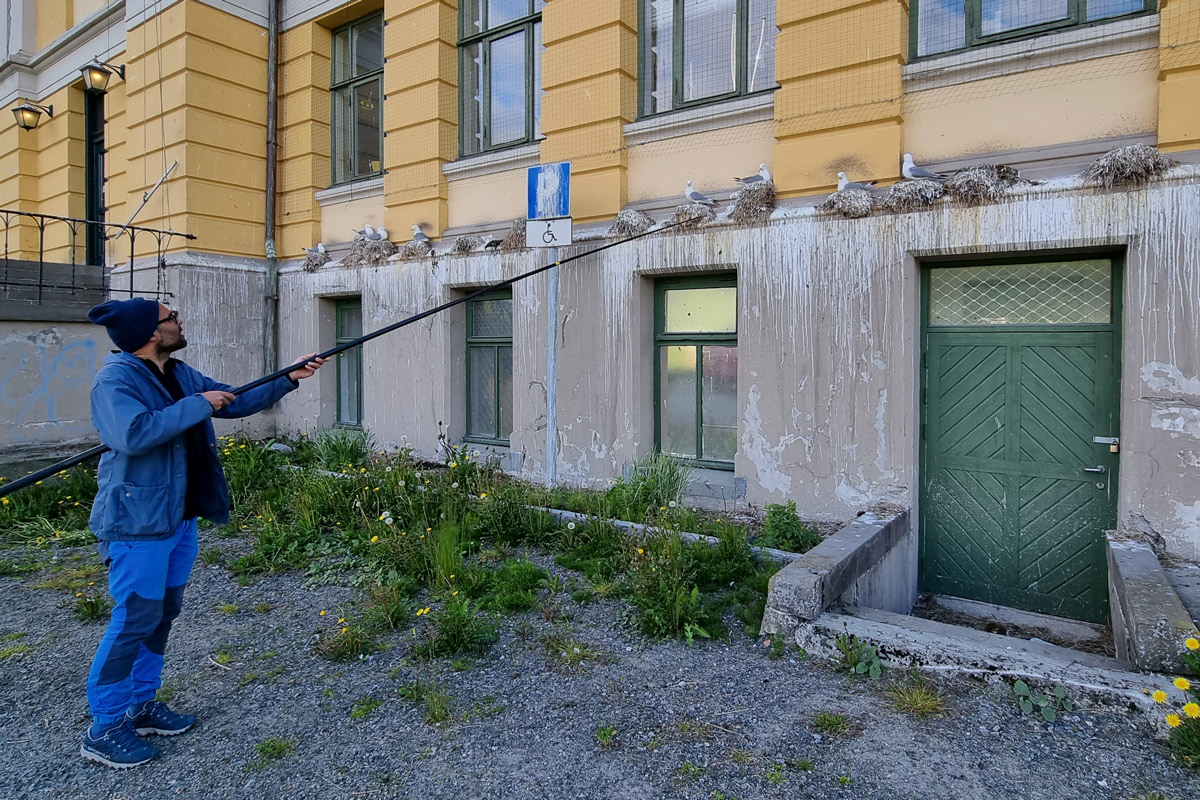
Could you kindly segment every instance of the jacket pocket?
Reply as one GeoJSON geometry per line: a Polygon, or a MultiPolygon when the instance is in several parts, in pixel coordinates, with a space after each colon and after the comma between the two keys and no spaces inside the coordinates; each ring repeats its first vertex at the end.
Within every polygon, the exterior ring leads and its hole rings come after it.
{"type": "Polygon", "coordinates": [[[113,488],[112,501],[105,519],[106,527],[113,532],[131,536],[150,536],[167,533],[171,530],[170,513],[171,490],[168,484],[147,486],[124,483],[113,488]]]}

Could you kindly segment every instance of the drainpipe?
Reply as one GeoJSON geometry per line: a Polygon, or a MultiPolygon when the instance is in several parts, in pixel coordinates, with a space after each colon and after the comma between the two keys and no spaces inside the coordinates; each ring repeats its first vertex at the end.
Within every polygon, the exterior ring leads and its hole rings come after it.
{"type": "Polygon", "coordinates": [[[267,113],[266,168],[265,195],[265,239],[266,271],[264,291],[265,299],[264,365],[266,373],[277,370],[278,330],[278,296],[279,292],[278,261],[275,238],[278,98],[277,90],[279,20],[279,0],[268,0],[267,113]]]}

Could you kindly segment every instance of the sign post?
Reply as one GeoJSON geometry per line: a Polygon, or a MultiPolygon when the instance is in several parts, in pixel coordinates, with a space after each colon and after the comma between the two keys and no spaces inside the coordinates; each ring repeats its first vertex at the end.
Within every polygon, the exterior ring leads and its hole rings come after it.
{"type": "MultiPolygon", "coordinates": [[[[526,246],[549,248],[548,258],[552,263],[558,260],[558,246],[572,244],[572,221],[570,215],[570,162],[561,162],[528,168],[528,206],[526,230],[526,246]]],[[[545,484],[552,487],[556,481],[558,440],[557,421],[558,289],[558,270],[555,266],[547,272],[547,368],[545,392],[546,396],[546,461],[545,484]]]]}

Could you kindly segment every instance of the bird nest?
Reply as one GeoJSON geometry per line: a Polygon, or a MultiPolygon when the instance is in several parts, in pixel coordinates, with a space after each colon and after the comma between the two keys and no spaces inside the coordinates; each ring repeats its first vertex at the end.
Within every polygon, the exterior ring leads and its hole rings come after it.
{"type": "Polygon", "coordinates": [[[357,236],[351,244],[348,254],[343,258],[341,263],[345,266],[378,266],[386,263],[388,258],[397,253],[396,245],[387,239],[372,240],[357,236]]]}
{"type": "Polygon", "coordinates": [[[402,258],[423,258],[431,255],[433,250],[431,242],[427,240],[411,240],[405,243],[401,251],[402,258]]]}
{"type": "Polygon", "coordinates": [[[776,192],[773,182],[764,180],[748,184],[734,195],[733,209],[731,213],[731,218],[735,223],[745,225],[752,225],[764,223],[769,219],[776,207],[776,192]]]}
{"type": "Polygon", "coordinates": [[[869,191],[861,189],[846,189],[832,193],[827,199],[817,206],[818,210],[835,212],[849,218],[863,218],[869,216],[872,212],[874,204],[874,198],[869,191]]]}
{"type": "Polygon", "coordinates": [[[520,217],[513,221],[506,235],[500,245],[500,250],[505,251],[512,251],[521,250],[526,248],[526,217],[520,217]]]}
{"type": "Polygon", "coordinates": [[[481,236],[467,235],[456,240],[449,252],[456,254],[465,254],[470,253],[480,248],[485,243],[481,236]]]}
{"type": "Polygon", "coordinates": [[[716,210],[709,205],[698,203],[684,203],[675,208],[671,223],[675,225],[677,230],[684,230],[697,229],[711,224],[716,218],[716,210]]]}
{"type": "Polygon", "coordinates": [[[617,217],[607,234],[611,238],[626,238],[638,235],[647,231],[655,224],[655,220],[641,210],[625,209],[618,213],[617,217]]]}
{"type": "Polygon", "coordinates": [[[944,186],[936,181],[925,179],[903,180],[892,185],[882,202],[883,206],[894,212],[903,212],[921,209],[931,204],[943,196],[945,192],[944,186]]]}
{"type": "Polygon", "coordinates": [[[1031,182],[1021,177],[1016,169],[1005,165],[992,165],[988,164],[969,167],[959,171],[947,180],[945,186],[947,193],[955,199],[971,204],[997,201],[1010,187],[1031,182]]]}
{"type": "Polygon", "coordinates": [[[1136,186],[1143,185],[1152,178],[1163,174],[1175,163],[1157,148],[1144,144],[1135,144],[1113,149],[1096,160],[1083,173],[1084,182],[1097,184],[1106,189],[1125,185],[1136,186]]]}
{"type": "Polygon", "coordinates": [[[315,271],[332,260],[330,254],[313,251],[307,254],[303,263],[303,269],[306,271],[315,271]]]}

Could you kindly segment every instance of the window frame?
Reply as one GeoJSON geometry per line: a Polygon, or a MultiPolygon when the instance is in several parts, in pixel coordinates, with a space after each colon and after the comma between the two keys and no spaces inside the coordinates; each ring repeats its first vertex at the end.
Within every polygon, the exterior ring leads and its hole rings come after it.
{"type": "Polygon", "coordinates": [[[909,27],[909,63],[960,53],[972,49],[1017,40],[1037,37],[1061,31],[1085,28],[1140,16],[1158,13],[1158,0],[1144,0],[1145,8],[1141,10],[1094,20],[1086,20],[1087,0],[1067,0],[1070,10],[1068,19],[1048,22],[988,35],[982,33],[982,0],[964,0],[964,44],[960,47],[923,55],[919,55],[919,34],[920,6],[926,0],[910,0],[909,27]]]}
{"type": "MultiPolygon", "coordinates": [[[[709,288],[734,288],[738,293],[737,272],[723,272],[709,275],[661,278],[655,281],[654,336],[653,360],[654,364],[654,447],[656,452],[663,452],[662,429],[663,400],[662,395],[662,361],[661,348],[665,346],[694,346],[698,348],[707,345],[737,347],[739,332],[697,332],[665,333],[665,293],[671,290],[709,288]]],[[[731,471],[735,469],[737,448],[733,460],[726,461],[703,458],[703,361],[698,352],[696,363],[696,457],[679,456],[701,468],[731,471]]],[[[735,326],[740,329],[740,319],[737,313],[737,300],[735,296],[735,326]]]]}
{"type": "MultiPolygon", "coordinates": [[[[363,428],[364,407],[362,346],[358,345],[336,356],[335,382],[336,406],[335,426],[359,430],[363,428]],[[355,375],[351,376],[357,385],[355,417],[356,422],[347,422],[343,420],[343,383],[346,377],[347,368],[344,356],[351,351],[357,353],[355,375]]],[[[334,341],[337,346],[361,337],[362,302],[360,297],[335,300],[334,315],[334,341]],[[344,313],[352,309],[359,311],[360,323],[360,336],[342,336],[342,322],[344,313]]]]}
{"type": "MultiPolygon", "coordinates": [[[[641,120],[745,97],[752,97],[774,92],[778,87],[776,76],[772,74],[770,87],[754,91],[747,91],[746,83],[749,76],[749,26],[750,0],[737,0],[738,53],[736,86],[732,92],[685,102],[682,77],[684,64],[684,11],[687,0],[673,0],[672,23],[671,108],[663,111],[647,111],[650,96],[651,82],[644,77],[638,77],[638,108],[637,119],[641,120]]],[[[651,76],[646,40],[650,30],[650,3],[646,0],[639,0],[638,23],[638,75],[651,76]]],[[[778,35],[778,18],[774,26],[778,35]]]]}
{"type": "MultiPolygon", "coordinates": [[[[466,323],[464,344],[465,358],[465,432],[463,441],[480,444],[507,447],[510,441],[511,431],[508,436],[502,436],[501,428],[503,423],[500,384],[500,349],[507,346],[512,352],[513,348],[513,340],[511,327],[508,337],[484,336],[473,336],[474,307],[477,303],[498,300],[513,300],[512,290],[500,290],[480,296],[466,303],[466,323]],[[491,349],[494,355],[492,383],[494,391],[494,416],[497,436],[489,436],[471,431],[472,411],[472,384],[471,353],[472,349],[491,349]]],[[[512,407],[513,399],[510,395],[508,402],[512,407]]]]}
{"type": "MultiPolygon", "coordinates": [[[[384,174],[383,161],[384,148],[383,113],[383,63],[386,59],[382,57],[379,69],[366,73],[351,76],[341,81],[336,80],[337,59],[335,51],[337,36],[343,32],[364,26],[368,23],[378,21],[382,54],[384,37],[384,20],[382,11],[376,11],[331,30],[330,115],[330,187],[343,185],[379,176],[384,174]],[[357,87],[377,80],[379,84],[379,100],[377,106],[379,122],[379,170],[357,173],[351,168],[352,175],[342,177],[336,175],[338,156],[338,95],[345,90],[354,96],[357,87]]],[[[351,142],[342,143],[344,147],[348,147],[353,155],[352,161],[357,159],[359,139],[358,124],[352,124],[351,142]]],[[[355,38],[353,32],[349,38],[348,59],[352,73],[357,62],[355,38]]]]}
{"type": "Polygon", "coordinates": [[[460,2],[458,28],[459,38],[457,43],[459,76],[459,158],[466,158],[529,144],[540,139],[539,99],[541,66],[534,60],[540,57],[541,41],[534,33],[541,30],[543,0],[527,0],[531,10],[523,17],[503,23],[494,28],[488,28],[488,0],[477,0],[481,10],[482,31],[469,31],[468,13],[471,7],[468,2],[460,2]],[[490,71],[491,43],[507,37],[519,30],[525,30],[525,137],[496,144],[491,143],[491,96],[492,84],[490,71]],[[469,99],[463,89],[469,62],[468,48],[477,44],[481,46],[480,111],[478,149],[468,149],[468,143],[475,144],[476,131],[467,127],[469,99]]]}

